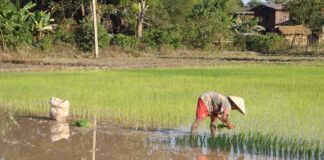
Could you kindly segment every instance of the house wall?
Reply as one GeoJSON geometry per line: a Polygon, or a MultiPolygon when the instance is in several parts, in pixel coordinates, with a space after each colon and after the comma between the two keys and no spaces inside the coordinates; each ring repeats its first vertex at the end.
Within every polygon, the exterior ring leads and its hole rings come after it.
{"type": "Polygon", "coordinates": [[[281,24],[281,23],[289,21],[289,12],[287,11],[276,11],[275,14],[275,24],[278,25],[276,24],[281,24]]]}
{"type": "Polygon", "coordinates": [[[276,19],[275,21],[276,14],[275,16],[275,10],[270,8],[264,8],[256,10],[255,11],[255,16],[259,18],[259,25],[263,26],[264,27],[268,30],[272,30],[275,26],[276,22],[275,24],[276,19]]]}

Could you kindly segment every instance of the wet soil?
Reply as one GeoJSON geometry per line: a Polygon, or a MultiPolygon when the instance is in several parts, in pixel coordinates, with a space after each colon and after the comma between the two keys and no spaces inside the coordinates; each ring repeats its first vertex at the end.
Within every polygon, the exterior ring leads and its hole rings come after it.
{"type": "MultiPolygon", "coordinates": [[[[95,152],[92,151],[93,143],[94,127],[85,128],[81,128],[71,125],[71,123],[60,123],[40,117],[17,116],[14,118],[5,118],[2,116],[0,120],[0,160],[55,160],[60,159],[65,160],[93,160],[93,153],[95,153],[95,159],[100,160],[113,159],[137,159],[141,160],[146,159],[162,160],[167,159],[185,160],[190,159],[205,160],[218,159],[222,160],[229,159],[245,159],[243,155],[236,155],[230,152],[225,152],[213,150],[203,147],[194,147],[181,145],[177,145],[175,141],[175,137],[188,135],[188,129],[163,129],[152,131],[139,131],[121,127],[111,122],[98,122],[96,129],[96,137],[95,152]]],[[[246,158],[251,159],[259,159],[261,156],[255,156],[247,155],[246,158]]]]}

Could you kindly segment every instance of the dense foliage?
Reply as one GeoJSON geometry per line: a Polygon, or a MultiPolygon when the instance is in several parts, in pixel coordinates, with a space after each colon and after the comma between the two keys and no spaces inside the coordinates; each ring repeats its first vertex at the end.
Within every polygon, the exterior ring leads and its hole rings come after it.
{"type": "Polygon", "coordinates": [[[234,41],[234,45],[240,50],[247,50],[261,52],[265,53],[281,51],[288,49],[289,45],[283,36],[278,35],[270,33],[271,34],[261,35],[255,35],[241,36],[237,36],[234,41]]]}
{"type": "MultiPolygon", "coordinates": [[[[80,25],[74,29],[74,35],[75,41],[78,47],[79,48],[83,50],[84,52],[88,52],[93,50],[95,46],[94,37],[94,33],[93,24],[89,21],[86,20],[86,21],[80,23],[80,25]]],[[[101,48],[108,45],[110,41],[108,34],[103,26],[99,24],[98,27],[98,44],[101,48]]]]}
{"type": "Polygon", "coordinates": [[[228,0],[203,0],[203,1],[193,6],[192,13],[188,14],[187,23],[188,23],[185,37],[185,41],[189,45],[195,48],[203,48],[214,41],[220,41],[226,37],[229,31],[230,27],[230,20],[228,16],[228,0]]]}
{"type": "MultiPolygon", "coordinates": [[[[272,39],[279,36],[260,36],[244,37],[242,33],[258,33],[255,27],[258,23],[257,19],[249,19],[242,21],[236,21],[237,17],[233,16],[233,11],[241,10],[244,5],[242,0],[115,0],[111,1],[101,0],[97,2],[97,15],[99,34],[99,47],[103,48],[111,45],[115,45],[119,47],[134,50],[149,48],[158,50],[165,46],[176,48],[182,47],[196,49],[202,49],[223,46],[223,44],[233,43],[238,48],[242,50],[269,51],[273,50],[273,46],[277,46],[277,41],[272,39]]],[[[33,47],[43,49],[51,48],[52,45],[65,45],[77,47],[80,51],[91,52],[94,48],[91,0],[74,0],[65,1],[61,0],[37,1],[38,2],[28,0],[20,1],[0,0],[0,47],[4,50],[18,50],[25,47],[33,47]]],[[[323,25],[323,19],[320,12],[320,0],[297,0],[289,3],[289,7],[293,20],[307,25],[315,32],[320,32],[323,25]]],[[[246,5],[251,7],[262,3],[258,0],[252,0],[246,5]]],[[[284,0],[268,0],[268,2],[287,2],[284,0]]],[[[284,44],[284,39],[280,38],[280,43],[284,44]]]]}

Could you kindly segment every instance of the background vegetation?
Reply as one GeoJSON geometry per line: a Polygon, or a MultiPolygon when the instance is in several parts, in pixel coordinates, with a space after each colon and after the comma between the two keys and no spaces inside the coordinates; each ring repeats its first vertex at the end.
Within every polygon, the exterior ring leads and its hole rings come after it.
{"type": "MultiPolygon", "coordinates": [[[[115,0],[111,1],[103,0],[97,0],[97,14],[99,26],[99,47],[103,48],[112,46],[116,46],[122,49],[135,51],[136,50],[144,51],[159,50],[166,46],[175,49],[179,48],[198,49],[241,50],[247,50],[267,52],[275,52],[288,48],[282,47],[286,45],[285,39],[277,35],[268,35],[247,37],[242,33],[251,33],[250,28],[258,22],[253,20],[238,24],[235,21],[232,12],[240,10],[245,6],[241,0],[128,0],[115,0]]],[[[88,0],[51,0],[47,1],[33,0],[0,0],[0,47],[4,50],[16,51],[23,48],[35,48],[43,50],[50,49],[56,46],[67,46],[68,48],[75,47],[81,51],[86,52],[91,52],[94,47],[93,33],[91,20],[92,16],[91,2],[88,0]]],[[[297,0],[295,1],[290,1],[287,5],[294,21],[299,24],[304,24],[311,28],[314,33],[319,34],[324,23],[320,10],[323,6],[323,0],[297,0]]],[[[259,0],[253,0],[246,5],[252,7],[261,3],[259,0]]],[[[287,2],[283,0],[271,0],[268,2],[287,2]]]]}

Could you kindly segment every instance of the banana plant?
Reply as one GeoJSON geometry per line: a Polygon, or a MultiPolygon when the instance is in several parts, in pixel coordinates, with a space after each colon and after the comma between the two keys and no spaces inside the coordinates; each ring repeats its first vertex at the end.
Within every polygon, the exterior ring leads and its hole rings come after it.
{"type": "Polygon", "coordinates": [[[0,7],[3,8],[0,12],[0,32],[1,36],[2,46],[5,50],[6,46],[6,42],[14,42],[16,38],[12,38],[20,35],[17,34],[22,27],[27,27],[31,29],[32,29],[32,24],[28,23],[28,19],[33,15],[28,11],[37,5],[32,3],[27,3],[23,8],[19,9],[19,10],[13,7],[1,7],[1,4],[0,7]]]}
{"type": "Polygon", "coordinates": [[[234,33],[239,34],[245,34],[249,33],[252,34],[260,32],[265,30],[265,28],[259,25],[256,19],[250,19],[240,18],[236,15],[237,16],[233,16],[231,22],[232,22],[232,26],[231,27],[234,32],[234,33]]]}
{"type": "Polygon", "coordinates": [[[36,33],[38,40],[41,40],[45,35],[47,33],[53,32],[53,26],[50,24],[52,20],[51,18],[51,14],[43,11],[39,11],[35,13],[33,17],[34,19],[34,29],[36,33]]]}

